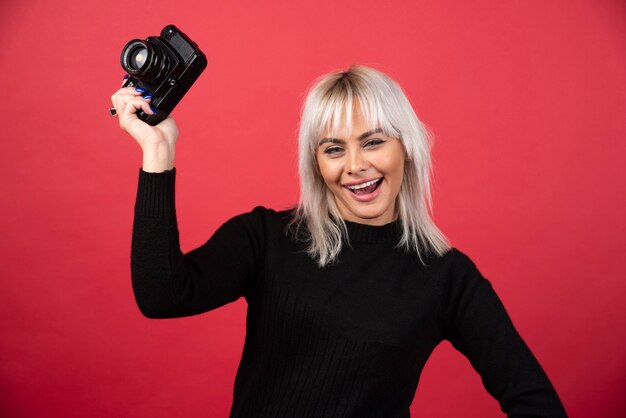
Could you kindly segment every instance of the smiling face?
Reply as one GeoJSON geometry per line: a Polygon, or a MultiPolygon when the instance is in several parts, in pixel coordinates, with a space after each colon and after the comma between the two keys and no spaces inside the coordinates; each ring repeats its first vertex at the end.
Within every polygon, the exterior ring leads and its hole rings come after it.
{"type": "Polygon", "coordinates": [[[327,187],[332,193],[340,213],[344,220],[371,225],[383,225],[396,220],[396,200],[403,180],[404,166],[406,155],[400,140],[383,134],[381,129],[367,125],[359,108],[355,105],[351,127],[343,126],[336,132],[328,132],[320,139],[316,153],[319,170],[327,187]]]}

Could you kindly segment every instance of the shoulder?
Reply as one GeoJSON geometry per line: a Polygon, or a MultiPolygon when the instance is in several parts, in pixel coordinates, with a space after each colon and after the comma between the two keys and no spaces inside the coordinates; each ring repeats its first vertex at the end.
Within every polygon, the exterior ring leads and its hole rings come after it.
{"type": "Polygon", "coordinates": [[[470,257],[456,247],[451,247],[442,254],[428,253],[425,261],[426,267],[429,269],[451,271],[465,268],[470,265],[474,265],[470,257]]]}
{"type": "Polygon", "coordinates": [[[288,224],[289,216],[289,211],[278,211],[261,206],[257,206],[251,210],[231,217],[218,228],[209,240],[209,242],[217,242],[230,247],[239,249],[236,251],[244,251],[249,248],[260,259],[270,246],[281,239],[281,236],[286,236],[285,229],[288,224]]]}
{"type": "Polygon", "coordinates": [[[451,256],[450,254],[451,262],[455,268],[460,269],[474,268],[476,267],[474,262],[468,255],[457,248],[453,246],[450,250],[451,256]]]}
{"type": "Polygon", "coordinates": [[[277,224],[290,222],[293,217],[294,209],[287,209],[278,211],[274,209],[263,206],[256,206],[250,211],[237,215],[232,218],[239,221],[250,222],[277,223],[277,224]]]}
{"type": "Polygon", "coordinates": [[[435,275],[437,284],[443,293],[448,293],[451,287],[456,288],[465,286],[482,282],[487,280],[481,274],[473,260],[464,252],[455,247],[451,247],[446,253],[435,258],[431,263],[431,267],[435,275]]]}
{"type": "Polygon", "coordinates": [[[249,231],[255,231],[264,235],[272,235],[276,233],[281,233],[285,232],[289,224],[293,218],[294,209],[288,209],[279,211],[262,206],[255,206],[252,210],[234,216],[224,224],[232,224],[237,225],[249,231]]]}

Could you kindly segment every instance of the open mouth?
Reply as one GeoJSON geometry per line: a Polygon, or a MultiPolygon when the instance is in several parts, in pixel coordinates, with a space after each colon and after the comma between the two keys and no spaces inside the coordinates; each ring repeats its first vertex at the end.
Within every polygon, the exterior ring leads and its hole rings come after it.
{"type": "Polygon", "coordinates": [[[375,191],[379,187],[382,182],[382,176],[381,178],[373,180],[356,185],[348,186],[344,186],[353,193],[357,195],[363,195],[371,193],[375,191]]]}

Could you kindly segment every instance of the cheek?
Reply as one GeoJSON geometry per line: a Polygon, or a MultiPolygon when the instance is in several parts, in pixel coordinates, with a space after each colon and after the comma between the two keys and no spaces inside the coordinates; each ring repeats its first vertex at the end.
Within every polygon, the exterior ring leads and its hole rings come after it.
{"type": "Polygon", "coordinates": [[[379,161],[380,165],[378,167],[382,174],[384,174],[390,183],[392,192],[396,194],[399,190],[404,176],[404,166],[405,162],[404,159],[399,159],[394,156],[389,156],[383,160],[379,161]]]}
{"type": "Polygon", "coordinates": [[[404,152],[402,148],[398,145],[396,149],[384,156],[384,161],[381,161],[382,166],[384,166],[384,170],[391,176],[395,179],[399,179],[401,182],[404,172],[404,167],[406,160],[404,152]]]}
{"type": "Polygon", "coordinates": [[[396,162],[394,174],[394,178],[396,179],[398,189],[399,191],[400,186],[403,181],[404,177],[404,167],[405,163],[404,159],[401,160],[396,162]]]}
{"type": "Polygon", "coordinates": [[[341,171],[337,169],[337,166],[331,162],[325,161],[318,161],[318,168],[323,180],[328,186],[332,186],[335,183],[340,180],[341,171]]]}
{"type": "Polygon", "coordinates": [[[403,174],[404,159],[399,158],[395,155],[386,155],[377,160],[376,164],[375,164],[378,169],[387,175],[391,177],[395,177],[399,174],[403,174]]]}

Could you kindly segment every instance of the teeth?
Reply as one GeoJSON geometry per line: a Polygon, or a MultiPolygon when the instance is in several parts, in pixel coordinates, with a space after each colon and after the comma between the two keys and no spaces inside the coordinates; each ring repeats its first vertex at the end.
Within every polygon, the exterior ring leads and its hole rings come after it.
{"type": "Polygon", "coordinates": [[[381,179],[378,179],[370,181],[360,184],[351,186],[345,186],[348,188],[352,190],[356,190],[364,188],[374,184],[378,182],[381,179]]]}

